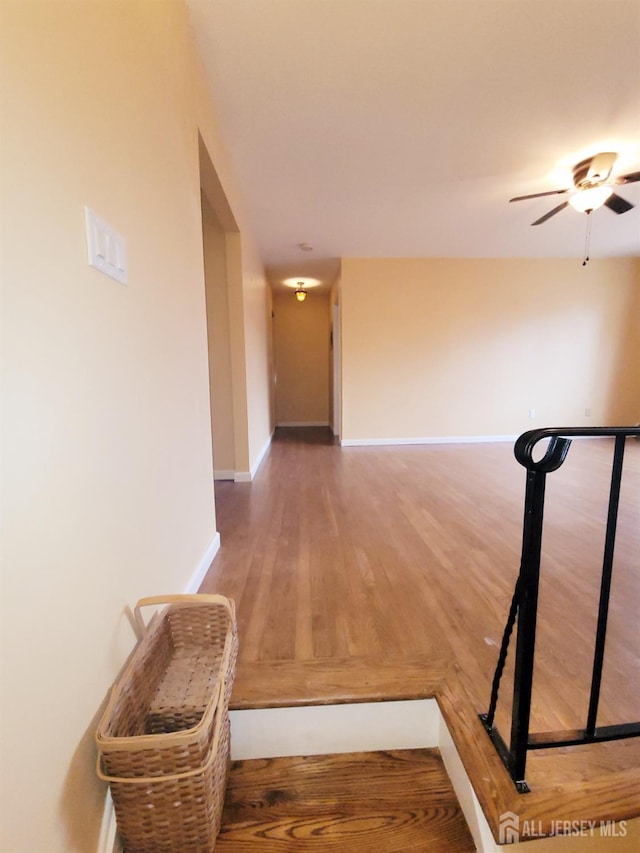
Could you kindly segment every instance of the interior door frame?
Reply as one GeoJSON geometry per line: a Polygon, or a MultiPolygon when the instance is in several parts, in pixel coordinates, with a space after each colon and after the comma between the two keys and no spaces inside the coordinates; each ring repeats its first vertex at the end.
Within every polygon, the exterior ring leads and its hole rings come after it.
{"type": "Polygon", "coordinates": [[[332,385],[333,395],[332,418],[332,431],[335,437],[339,438],[341,433],[341,326],[340,307],[339,303],[332,304],[332,376],[333,380],[332,385]]]}

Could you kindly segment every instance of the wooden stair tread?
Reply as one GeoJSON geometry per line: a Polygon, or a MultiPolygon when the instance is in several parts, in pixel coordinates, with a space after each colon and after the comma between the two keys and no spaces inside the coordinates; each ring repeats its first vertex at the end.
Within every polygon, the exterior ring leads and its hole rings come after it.
{"type": "Polygon", "coordinates": [[[233,762],[226,797],[221,832],[216,846],[228,853],[244,853],[259,844],[263,853],[293,849],[297,852],[348,850],[352,853],[397,853],[422,850],[460,852],[473,851],[475,846],[437,749],[418,749],[250,760],[233,762]]]}
{"type": "Polygon", "coordinates": [[[448,668],[448,661],[444,658],[431,655],[420,655],[407,659],[389,659],[355,657],[334,659],[263,661],[239,661],[230,706],[232,710],[273,707],[291,707],[295,706],[419,699],[433,697],[448,668]]]}

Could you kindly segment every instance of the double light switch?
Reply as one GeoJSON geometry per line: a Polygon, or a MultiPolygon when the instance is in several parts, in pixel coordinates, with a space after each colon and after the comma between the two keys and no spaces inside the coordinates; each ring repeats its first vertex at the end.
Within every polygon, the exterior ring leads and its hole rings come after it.
{"type": "Polygon", "coordinates": [[[87,236],[88,259],[89,265],[93,267],[119,282],[123,284],[127,283],[126,247],[125,238],[89,208],[85,206],[85,216],[87,236]]]}

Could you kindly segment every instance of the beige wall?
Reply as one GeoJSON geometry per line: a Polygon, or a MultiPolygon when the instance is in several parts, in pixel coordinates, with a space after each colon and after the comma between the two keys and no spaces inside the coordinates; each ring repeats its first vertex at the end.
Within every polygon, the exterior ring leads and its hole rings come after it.
{"type": "Polygon", "coordinates": [[[243,327],[245,332],[246,394],[244,398],[247,402],[246,422],[248,426],[249,470],[255,475],[257,460],[261,459],[269,444],[273,430],[271,418],[271,382],[273,370],[272,364],[270,315],[271,305],[269,289],[266,284],[262,263],[256,249],[248,244],[242,235],[243,291],[244,302],[243,327]]]}
{"type": "Polygon", "coordinates": [[[235,311],[249,327],[247,338],[239,333],[240,371],[245,390],[243,465],[249,470],[270,435],[266,309],[269,298],[259,259],[247,230],[228,155],[220,143],[208,92],[195,61],[183,4],[161,0],[27,2],[4,0],[0,5],[2,112],[2,328],[3,412],[1,813],[0,850],[15,853],[92,853],[96,850],[106,788],[95,777],[92,739],[101,703],[135,641],[127,610],[142,595],[184,590],[216,543],[212,472],[198,147],[199,128],[238,222],[235,311]],[[124,287],[87,266],[83,212],[85,203],[119,230],[127,240],[129,283],[124,287]]]}
{"type": "Polygon", "coordinates": [[[235,452],[235,435],[233,409],[233,396],[229,310],[227,283],[226,239],[225,234],[207,199],[203,194],[202,205],[204,261],[206,291],[212,437],[214,472],[216,477],[232,479],[236,471],[235,452]]]}
{"type": "Polygon", "coordinates": [[[640,421],[640,261],[636,259],[593,260],[584,268],[578,260],[368,259],[343,259],[341,284],[343,401],[343,440],[510,435],[538,426],[629,423],[640,421]],[[529,409],[536,409],[535,420],[529,419],[529,409]]]}
{"type": "Polygon", "coordinates": [[[274,296],[274,344],[276,375],[276,424],[329,424],[329,296],[310,293],[303,303],[296,301],[293,292],[283,294],[279,293],[274,296]]]}

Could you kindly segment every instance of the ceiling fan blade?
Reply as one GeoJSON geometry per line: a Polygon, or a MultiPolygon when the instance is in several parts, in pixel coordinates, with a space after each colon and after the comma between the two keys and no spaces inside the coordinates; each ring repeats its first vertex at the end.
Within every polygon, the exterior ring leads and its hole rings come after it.
{"type": "Polygon", "coordinates": [[[632,173],[626,175],[617,177],[613,182],[615,185],[637,182],[640,181],[640,171],[632,173]]]}
{"type": "Polygon", "coordinates": [[[527,195],[511,198],[509,201],[511,202],[536,198],[554,195],[558,194],[562,194],[571,191],[568,189],[559,189],[556,190],[527,195]]]}
{"type": "Polygon", "coordinates": [[[532,223],[532,227],[543,223],[559,212],[563,209],[568,206],[569,202],[566,201],[554,208],[538,219],[532,223]]]}
{"type": "Polygon", "coordinates": [[[603,182],[608,179],[614,164],[617,158],[617,154],[613,152],[605,152],[594,155],[588,168],[586,178],[589,182],[596,183],[603,182]]]}
{"type": "Polygon", "coordinates": [[[622,214],[632,209],[634,205],[623,198],[614,193],[603,203],[610,209],[617,214],[622,214]]]}

